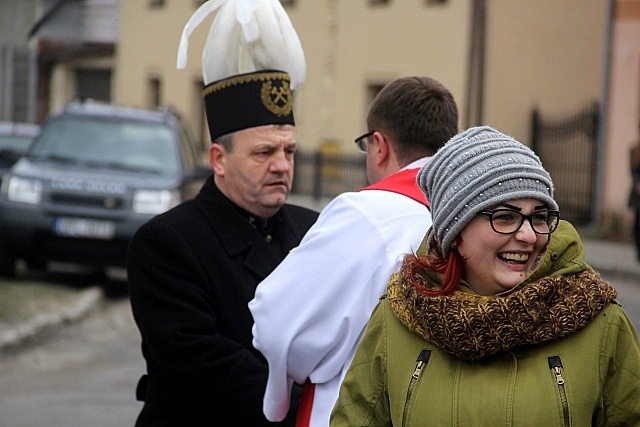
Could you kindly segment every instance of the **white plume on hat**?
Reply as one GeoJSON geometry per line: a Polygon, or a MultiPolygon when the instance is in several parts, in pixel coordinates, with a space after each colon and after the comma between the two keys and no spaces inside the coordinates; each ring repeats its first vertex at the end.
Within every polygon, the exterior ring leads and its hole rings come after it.
{"type": "Polygon", "coordinates": [[[265,69],[273,69],[287,72],[291,79],[291,90],[304,82],[306,75],[306,63],[301,43],[295,30],[279,0],[209,0],[202,4],[194,13],[183,29],[177,56],[177,69],[185,68],[187,62],[188,40],[195,29],[212,13],[217,11],[206,40],[202,58],[203,81],[205,85],[234,75],[248,73],[265,69]]]}

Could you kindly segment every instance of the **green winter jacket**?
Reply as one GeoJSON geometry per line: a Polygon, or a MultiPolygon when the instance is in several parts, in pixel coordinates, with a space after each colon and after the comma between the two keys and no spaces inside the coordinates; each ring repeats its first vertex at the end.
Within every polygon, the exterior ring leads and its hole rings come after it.
{"type": "Polygon", "coordinates": [[[425,297],[406,284],[398,273],[393,276],[387,291],[374,311],[341,387],[339,397],[331,416],[331,426],[640,426],[640,346],[636,332],[622,308],[615,300],[615,291],[584,262],[582,245],[575,229],[563,220],[553,235],[543,260],[532,276],[509,292],[493,297],[482,297],[462,288],[448,297],[425,297]]]}

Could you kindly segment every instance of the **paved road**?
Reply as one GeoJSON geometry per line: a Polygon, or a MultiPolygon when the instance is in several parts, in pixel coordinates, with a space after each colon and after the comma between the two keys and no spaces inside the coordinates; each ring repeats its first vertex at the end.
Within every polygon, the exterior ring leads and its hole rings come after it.
{"type": "Polygon", "coordinates": [[[114,427],[133,426],[142,404],[135,400],[135,388],[138,378],[146,370],[140,351],[140,339],[132,318],[129,303],[126,297],[105,300],[93,309],[83,320],[38,336],[21,348],[0,356],[0,427],[36,426],[59,427],[114,427]]]}
{"type": "MultiPolygon", "coordinates": [[[[131,314],[128,297],[122,296],[104,299],[81,320],[38,336],[19,348],[0,356],[0,427],[35,426],[60,427],[110,427],[133,426],[142,404],[134,399],[134,393],[138,378],[145,368],[139,347],[140,339],[131,314]]],[[[636,281],[609,272],[603,276],[616,285],[622,302],[637,328],[640,328],[640,299],[638,295],[640,288],[636,281]]]]}
{"type": "Polygon", "coordinates": [[[637,331],[640,332],[640,283],[636,280],[630,279],[629,277],[604,272],[603,276],[606,280],[613,284],[618,292],[618,298],[637,331]]]}

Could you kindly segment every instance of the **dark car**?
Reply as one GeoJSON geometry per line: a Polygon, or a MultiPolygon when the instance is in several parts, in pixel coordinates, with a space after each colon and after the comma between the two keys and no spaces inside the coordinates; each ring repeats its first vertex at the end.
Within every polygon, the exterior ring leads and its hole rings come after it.
{"type": "Polygon", "coordinates": [[[77,264],[104,270],[108,267],[124,267],[128,243],[137,229],[154,215],[161,213],[194,196],[212,172],[207,160],[205,143],[192,139],[177,114],[169,109],[156,111],[125,107],[88,100],[72,102],[59,112],[48,117],[27,152],[7,173],[0,187],[0,276],[9,277],[16,275],[16,261],[20,259],[26,262],[27,267],[41,269],[50,261],[77,264]]]}
{"type": "Polygon", "coordinates": [[[15,122],[0,122],[0,182],[4,175],[17,161],[27,150],[34,138],[40,132],[40,126],[36,124],[15,122]]]}

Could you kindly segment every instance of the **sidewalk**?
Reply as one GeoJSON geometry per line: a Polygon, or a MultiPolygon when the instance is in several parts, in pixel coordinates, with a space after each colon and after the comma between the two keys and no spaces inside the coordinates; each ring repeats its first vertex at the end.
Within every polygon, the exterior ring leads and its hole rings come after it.
{"type": "Polygon", "coordinates": [[[104,296],[101,288],[94,286],[83,288],[60,286],[44,281],[14,281],[2,280],[0,284],[0,353],[4,350],[21,345],[39,334],[48,332],[53,328],[69,323],[77,321],[82,318],[100,303],[104,296]]]}
{"type": "Polygon", "coordinates": [[[637,280],[640,284],[640,262],[637,261],[635,249],[631,243],[621,242],[615,242],[585,238],[581,238],[585,249],[585,258],[588,264],[601,273],[613,274],[628,280],[637,280]]]}

